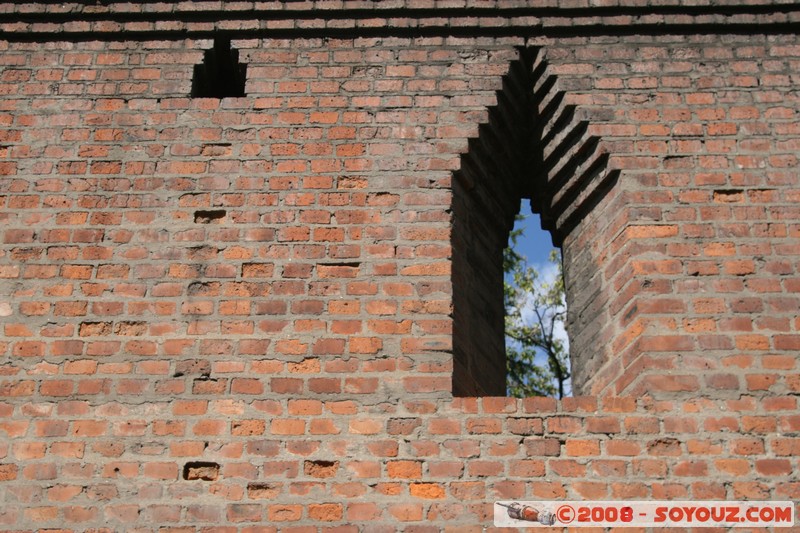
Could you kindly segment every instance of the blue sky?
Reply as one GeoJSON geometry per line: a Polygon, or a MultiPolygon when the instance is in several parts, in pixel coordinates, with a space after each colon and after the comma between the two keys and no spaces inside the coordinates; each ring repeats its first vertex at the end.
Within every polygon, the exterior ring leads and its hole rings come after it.
{"type": "Polygon", "coordinates": [[[551,235],[546,231],[541,229],[540,220],[539,216],[531,211],[528,200],[523,200],[520,212],[525,215],[525,219],[516,223],[515,228],[524,228],[523,236],[518,240],[517,244],[519,253],[527,257],[528,263],[536,266],[539,270],[544,265],[548,264],[550,251],[555,248],[552,244],[551,235]]]}

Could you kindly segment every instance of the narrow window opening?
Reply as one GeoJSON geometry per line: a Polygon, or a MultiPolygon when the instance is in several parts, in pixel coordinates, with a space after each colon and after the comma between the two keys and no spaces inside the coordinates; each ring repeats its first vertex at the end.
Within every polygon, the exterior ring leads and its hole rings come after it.
{"type": "MultiPolygon", "coordinates": [[[[514,227],[509,236],[508,246],[504,252],[505,341],[507,364],[507,395],[517,397],[540,396],[563,397],[571,394],[569,343],[565,327],[566,317],[566,303],[560,250],[553,248],[550,232],[542,230],[539,216],[535,214],[517,216],[514,227]]],[[[529,209],[522,207],[521,212],[531,213],[529,209]]]]}
{"type": "Polygon", "coordinates": [[[238,63],[239,55],[238,50],[232,48],[230,38],[215,38],[213,48],[205,51],[203,63],[195,65],[191,96],[197,98],[212,98],[241,97],[245,96],[246,64],[238,63]]]}
{"type": "MultiPolygon", "coordinates": [[[[520,49],[519,59],[510,63],[494,106],[488,107],[488,120],[479,126],[477,137],[470,138],[452,182],[451,241],[453,396],[565,396],[585,389],[589,372],[599,366],[604,348],[595,340],[601,319],[595,317],[594,292],[584,287],[574,288],[574,283],[600,283],[589,268],[596,263],[583,258],[587,248],[576,239],[565,240],[584,220],[617,181],[620,170],[608,168],[609,153],[599,137],[592,134],[588,116],[569,101],[555,74],[551,72],[542,50],[535,48],[520,49]],[[508,246],[522,199],[528,199],[523,213],[539,212],[541,218],[530,215],[526,241],[535,231],[546,244],[544,254],[564,242],[569,292],[562,288],[560,296],[544,294],[543,301],[561,304],[567,291],[574,307],[566,319],[566,303],[538,315],[533,304],[522,302],[515,312],[508,300],[508,246]],[[545,336],[557,342],[559,368],[549,361],[536,341],[531,343],[527,361],[543,370],[532,378],[510,376],[511,372],[524,373],[512,365],[521,348],[518,339],[509,339],[508,325],[516,319],[518,331],[546,326],[545,336]],[[568,352],[573,354],[575,380],[569,380],[568,352]],[[564,324],[576,335],[574,344],[568,348],[564,324]]],[[[540,265],[538,279],[552,289],[554,281],[542,271],[558,271],[563,262],[557,254],[552,262],[543,257],[532,260],[540,265]]],[[[533,291],[535,284],[520,276],[524,294],[533,291]]]]}

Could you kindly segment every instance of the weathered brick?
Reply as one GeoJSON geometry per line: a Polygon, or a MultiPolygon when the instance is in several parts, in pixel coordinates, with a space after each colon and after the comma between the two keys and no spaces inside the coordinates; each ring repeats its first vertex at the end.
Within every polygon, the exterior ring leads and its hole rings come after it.
{"type": "Polygon", "coordinates": [[[214,2],[175,6],[141,2],[66,6],[33,2],[0,4],[10,19],[0,57],[0,200],[5,225],[0,244],[0,313],[4,318],[0,391],[0,482],[17,505],[0,512],[0,522],[18,530],[123,524],[132,529],[255,531],[367,530],[470,531],[492,526],[485,502],[496,498],[593,499],[795,499],[798,490],[789,482],[796,461],[798,309],[797,242],[800,237],[795,80],[789,75],[800,57],[796,35],[781,29],[786,9],[766,0],[746,14],[688,0],[679,15],[633,0],[634,18],[619,15],[619,6],[594,7],[561,0],[540,12],[499,1],[489,18],[464,15],[481,2],[445,6],[419,0],[407,9],[388,4],[333,13],[330,4],[296,5],[257,18],[247,2],[228,2],[223,21],[214,2]],[[573,390],[576,398],[505,399],[501,249],[524,196],[561,250],[566,274],[573,390]],[[215,26],[231,37],[232,52],[214,52],[247,67],[244,96],[192,98],[195,68],[208,60],[215,26]],[[184,478],[186,461],[219,467],[214,479],[184,478]],[[532,26],[545,28],[529,49],[519,45],[532,26]],[[141,487],[135,498],[118,487],[119,480],[141,487]],[[570,38],[556,30],[576,5],[569,14],[570,38]],[[406,36],[408,28],[423,28],[425,36],[406,36]]]}

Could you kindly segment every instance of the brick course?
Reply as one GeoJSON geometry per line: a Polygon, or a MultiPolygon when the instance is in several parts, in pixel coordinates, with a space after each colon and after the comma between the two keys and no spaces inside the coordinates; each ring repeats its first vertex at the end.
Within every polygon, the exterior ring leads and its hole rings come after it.
{"type": "Polygon", "coordinates": [[[798,197],[797,8],[788,2],[752,1],[724,7],[702,1],[595,5],[563,0],[534,8],[523,2],[269,2],[0,4],[0,217],[0,355],[0,526],[11,531],[483,531],[497,499],[798,499],[798,409],[798,197]],[[576,390],[585,395],[562,400],[496,398],[502,355],[497,256],[520,198],[528,198],[564,252],[576,390]],[[190,98],[193,70],[223,29],[248,70],[244,98],[190,98]]]}

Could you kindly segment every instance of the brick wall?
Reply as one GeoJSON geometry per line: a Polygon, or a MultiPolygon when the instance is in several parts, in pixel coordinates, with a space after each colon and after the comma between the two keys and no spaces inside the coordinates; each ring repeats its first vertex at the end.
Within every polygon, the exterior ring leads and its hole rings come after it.
{"type": "Polygon", "coordinates": [[[556,75],[585,104],[609,111],[610,121],[589,123],[588,129],[598,135],[610,154],[609,166],[622,171],[617,185],[564,242],[570,291],[580,303],[572,307],[571,328],[577,348],[578,372],[600,371],[585,383],[582,390],[598,392],[608,385],[617,393],[639,394],[655,390],[679,393],[737,396],[744,391],[756,395],[797,391],[797,277],[796,139],[797,97],[790,74],[798,51],[794,36],[728,35],[661,38],[659,44],[551,50],[556,75]],[[581,281],[589,277],[591,290],[581,281]]]}
{"type": "Polygon", "coordinates": [[[534,120],[532,61],[541,51],[522,48],[503,77],[502,89],[498,92],[496,104],[489,107],[488,116],[462,156],[452,182],[452,219],[451,242],[452,246],[453,366],[453,395],[458,396],[502,396],[506,394],[506,364],[504,330],[503,250],[507,247],[515,216],[520,209],[520,200],[529,188],[531,179],[529,169],[537,167],[532,155],[534,120]]]}
{"type": "Polygon", "coordinates": [[[798,499],[798,295],[797,66],[796,7],[761,1],[720,8],[707,3],[591,7],[565,1],[542,8],[511,2],[435,5],[424,2],[210,3],[0,4],[0,238],[0,502],[0,528],[11,531],[483,531],[496,499],[798,499]],[[502,359],[498,304],[498,254],[520,197],[529,198],[564,253],[576,390],[592,395],[556,400],[459,396],[497,394],[502,359]],[[220,32],[227,34],[248,72],[244,98],[191,98],[194,69],[220,32]]]}

